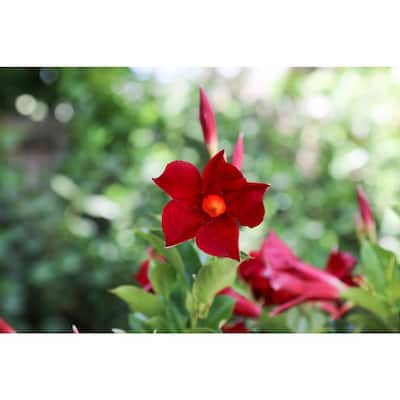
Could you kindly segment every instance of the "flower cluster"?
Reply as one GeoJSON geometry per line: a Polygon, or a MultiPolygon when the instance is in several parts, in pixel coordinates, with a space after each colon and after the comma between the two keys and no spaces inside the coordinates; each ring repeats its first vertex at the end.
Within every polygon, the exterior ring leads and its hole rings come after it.
{"type": "MultiPolygon", "coordinates": [[[[350,253],[335,248],[330,251],[324,266],[320,268],[300,259],[278,235],[271,229],[258,249],[246,254],[239,249],[239,227],[253,228],[260,225],[265,218],[264,195],[270,185],[262,182],[249,182],[242,172],[244,153],[244,135],[240,132],[229,163],[224,150],[218,148],[218,132],[215,114],[203,88],[200,88],[199,120],[210,159],[201,171],[189,161],[177,160],[169,163],[159,177],[153,179],[154,183],[170,197],[163,209],[161,222],[162,234],[157,231],[137,232],[149,244],[147,257],[134,275],[135,285],[122,285],[110,291],[128,304],[131,311],[129,323],[131,332],[210,332],[241,333],[269,331],[271,319],[275,330],[281,317],[297,311],[317,310],[331,324],[336,324],[336,320],[354,317],[346,328],[361,331],[400,331],[400,268],[395,255],[378,244],[375,219],[366,195],[359,185],[355,191],[359,210],[355,216],[356,227],[361,246],[360,262],[350,253]]],[[[0,318],[0,333],[14,333],[14,329],[0,318]]],[[[291,331],[286,324],[278,328],[283,331],[291,331]]],[[[79,334],[77,327],[73,324],[72,331],[79,334]]]]}
{"type": "MultiPolygon", "coordinates": [[[[155,332],[159,331],[240,333],[269,331],[273,320],[273,330],[291,331],[287,324],[280,325],[280,316],[288,315],[292,310],[307,313],[310,309],[320,311],[324,321],[344,320],[361,312],[355,319],[360,324],[357,329],[369,331],[376,329],[395,331],[400,329],[400,307],[394,307],[400,296],[400,274],[395,257],[377,244],[375,219],[365,193],[360,186],[356,189],[359,211],[355,216],[356,226],[361,245],[361,263],[350,253],[335,248],[331,250],[322,269],[300,259],[274,231],[270,230],[259,249],[246,254],[239,250],[239,230],[241,226],[253,228],[261,224],[265,218],[264,196],[270,184],[248,181],[242,173],[244,154],[244,135],[240,132],[229,163],[224,150],[218,148],[217,120],[205,91],[200,88],[199,120],[210,159],[201,171],[191,162],[180,160],[170,162],[159,177],[153,179],[154,183],[170,197],[163,209],[161,223],[163,238],[155,232],[143,232],[142,237],[149,243],[148,256],[134,276],[140,287],[125,285],[111,291],[127,303],[134,313],[130,317],[131,329],[136,332],[155,332]]],[[[354,322],[347,326],[354,330],[354,322]]]]}
{"type": "Polygon", "coordinates": [[[263,243],[259,251],[250,253],[252,257],[242,262],[239,268],[239,274],[250,286],[255,297],[261,300],[264,305],[277,305],[270,315],[276,315],[294,306],[311,301],[320,301],[323,309],[327,310],[335,319],[341,315],[343,309],[339,301],[341,292],[348,285],[352,286],[356,285],[356,277],[352,275],[352,271],[356,264],[356,259],[349,253],[332,250],[326,265],[325,270],[321,270],[306,263],[297,258],[282,240],[277,236],[275,232],[271,231],[263,243]]]}

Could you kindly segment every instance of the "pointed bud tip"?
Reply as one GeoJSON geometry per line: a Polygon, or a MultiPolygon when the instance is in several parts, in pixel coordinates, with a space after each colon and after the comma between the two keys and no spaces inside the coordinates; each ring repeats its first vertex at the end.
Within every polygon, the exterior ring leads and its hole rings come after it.
{"type": "Polygon", "coordinates": [[[211,157],[217,152],[218,148],[218,138],[217,127],[214,113],[212,107],[204,90],[201,85],[199,91],[200,96],[199,109],[199,118],[203,133],[204,140],[209,153],[211,157]]]}
{"type": "Polygon", "coordinates": [[[241,171],[242,168],[244,153],[244,136],[243,132],[240,132],[232,154],[232,164],[241,171]]]}

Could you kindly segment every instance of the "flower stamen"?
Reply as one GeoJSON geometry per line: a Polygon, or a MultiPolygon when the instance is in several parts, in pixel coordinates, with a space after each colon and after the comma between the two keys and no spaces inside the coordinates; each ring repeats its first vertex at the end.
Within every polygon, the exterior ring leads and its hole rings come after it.
{"type": "Polygon", "coordinates": [[[214,218],[219,216],[226,212],[226,205],[224,200],[221,196],[213,194],[209,194],[204,197],[202,201],[202,207],[203,211],[207,213],[210,217],[214,218]]]}

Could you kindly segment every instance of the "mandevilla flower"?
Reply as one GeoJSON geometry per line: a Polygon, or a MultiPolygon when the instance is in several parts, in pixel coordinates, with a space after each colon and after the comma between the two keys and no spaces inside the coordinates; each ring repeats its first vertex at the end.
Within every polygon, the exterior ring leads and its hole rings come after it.
{"type": "MultiPolygon", "coordinates": [[[[341,252],[337,250],[332,250],[330,254],[325,267],[325,271],[333,275],[350,287],[359,286],[362,280],[361,276],[352,274],[354,268],[357,263],[357,259],[347,252],[341,252]]],[[[347,311],[351,309],[351,305],[340,300],[335,301],[323,301],[319,302],[320,308],[329,314],[330,314],[331,318],[335,320],[343,316],[347,311]]]]}
{"type": "Polygon", "coordinates": [[[306,302],[319,300],[332,301],[339,300],[340,291],[344,289],[346,285],[333,275],[325,271],[318,269],[299,260],[278,236],[272,230],[263,243],[259,252],[253,253],[251,258],[242,262],[239,268],[239,272],[243,279],[249,283],[256,298],[262,298],[265,305],[279,305],[271,313],[271,315],[276,315],[292,307],[306,302]]]}
{"type": "Polygon", "coordinates": [[[261,307],[235,291],[231,288],[226,288],[219,292],[219,294],[228,296],[233,298],[235,301],[233,312],[235,315],[253,318],[258,318],[261,314],[262,310],[261,307]]]}
{"type": "Polygon", "coordinates": [[[325,271],[333,275],[343,282],[349,286],[359,286],[360,281],[361,277],[357,275],[356,276],[352,274],[353,270],[357,263],[357,259],[348,252],[341,252],[338,250],[332,250],[326,263],[325,271]]]}
{"type": "Polygon", "coordinates": [[[213,110],[205,92],[201,86],[200,89],[200,95],[199,118],[203,133],[205,143],[209,153],[211,157],[217,153],[218,149],[218,138],[217,127],[215,118],[213,110]]]}
{"type": "MultiPolygon", "coordinates": [[[[371,208],[365,193],[361,186],[357,186],[356,190],[358,203],[359,207],[359,214],[361,217],[362,224],[361,227],[361,235],[367,234],[372,241],[376,241],[376,229],[375,222],[371,208]]],[[[360,217],[355,221],[358,221],[358,225],[360,225],[360,217]]]]}
{"type": "Polygon", "coordinates": [[[194,165],[185,161],[174,161],[168,164],[163,173],[153,181],[173,199],[164,207],[162,217],[162,227],[165,238],[166,246],[173,246],[193,238],[200,249],[213,256],[226,257],[240,260],[238,243],[239,235],[239,225],[254,227],[261,223],[265,213],[263,201],[263,196],[269,184],[248,182],[239,170],[231,164],[225,161],[223,149],[208,162],[203,171],[202,176],[194,165]]]}
{"type": "Polygon", "coordinates": [[[15,331],[7,322],[0,318],[0,333],[15,333],[15,331]]]}

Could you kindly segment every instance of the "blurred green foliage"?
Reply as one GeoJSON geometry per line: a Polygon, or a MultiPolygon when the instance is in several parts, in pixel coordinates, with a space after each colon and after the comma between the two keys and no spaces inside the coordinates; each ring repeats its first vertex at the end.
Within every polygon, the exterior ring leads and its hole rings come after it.
{"type": "Polygon", "coordinates": [[[242,250],[247,251],[257,247],[269,227],[273,227],[300,257],[322,268],[330,248],[337,246],[356,253],[357,243],[353,222],[356,206],[354,189],[356,183],[362,182],[381,222],[380,233],[382,245],[400,254],[400,222],[393,210],[398,207],[399,195],[398,173],[400,165],[400,70],[383,68],[291,69],[213,69],[151,70],[119,68],[2,68],[0,76],[0,314],[20,331],[69,331],[73,322],[83,331],[110,331],[111,327],[127,327],[126,307],[106,291],[112,287],[133,282],[132,275],[146,255],[146,243],[134,235],[134,230],[146,227],[159,227],[158,216],[167,197],[151,183],[151,178],[159,175],[167,162],[184,158],[202,167],[208,159],[198,121],[198,85],[203,84],[215,109],[219,128],[220,146],[230,154],[239,131],[245,132],[244,172],[248,179],[269,182],[272,186],[265,198],[267,217],[265,223],[253,230],[243,229],[241,235],[242,250]]]}

